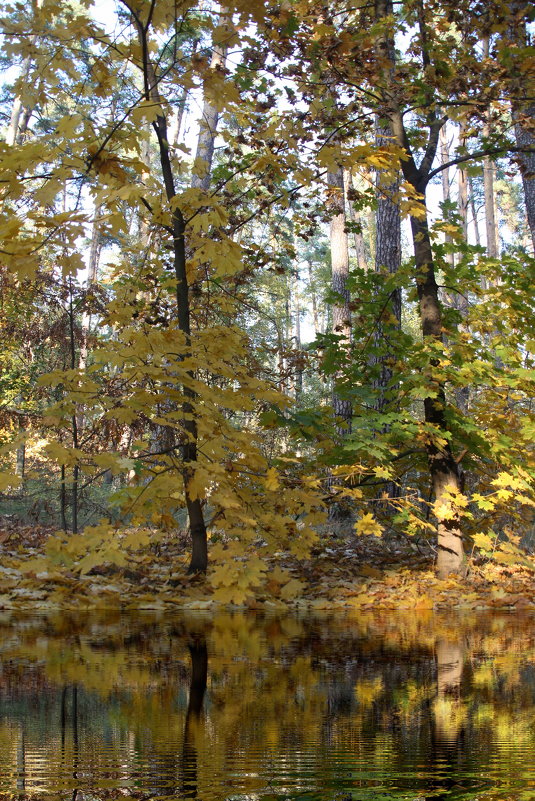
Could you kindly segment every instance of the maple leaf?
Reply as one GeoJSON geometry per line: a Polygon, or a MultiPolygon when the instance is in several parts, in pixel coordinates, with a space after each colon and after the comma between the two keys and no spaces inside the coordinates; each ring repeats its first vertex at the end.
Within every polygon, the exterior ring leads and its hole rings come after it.
{"type": "Polygon", "coordinates": [[[357,535],[372,535],[376,537],[381,537],[383,530],[382,526],[377,522],[372,513],[367,513],[355,524],[354,528],[357,535]]]}

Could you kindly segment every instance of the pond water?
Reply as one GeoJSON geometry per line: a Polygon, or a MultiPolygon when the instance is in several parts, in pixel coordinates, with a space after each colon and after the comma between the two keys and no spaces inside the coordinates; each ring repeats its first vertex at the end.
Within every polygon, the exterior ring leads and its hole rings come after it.
{"type": "Polygon", "coordinates": [[[278,801],[284,799],[319,801],[411,799],[468,799],[504,801],[535,798],[535,618],[490,614],[468,617],[386,613],[363,615],[329,614],[299,617],[233,613],[189,616],[172,613],[58,613],[46,616],[25,615],[0,612],[0,798],[79,799],[198,799],[202,801],[278,801]]]}

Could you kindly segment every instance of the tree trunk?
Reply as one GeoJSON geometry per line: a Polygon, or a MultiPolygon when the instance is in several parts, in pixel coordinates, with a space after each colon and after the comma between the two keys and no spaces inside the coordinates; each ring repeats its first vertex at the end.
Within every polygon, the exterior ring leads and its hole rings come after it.
{"type": "MultiPolygon", "coordinates": [[[[533,249],[535,253],[535,103],[533,97],[532,85],[527,79],[527,74],[522,70],[516,70],[512,83],[512,112],[515,130],[516,146],[524,150],[530,148],[534,152],[520,152],[517,157],[521,172],[528,225],[530,230],[533,249]],[[524,76],[519,79],[517,75],[524,76]]],[[[516,49],[525,50],[533,41],[527,24],[530,17],[531,5],[523,0],[514,0],[509,4],[512,15],[509,28],[509,36],[514,46],[511,50],[514,55],[516,49]]],[[[512,63],[516,65],[516,60],[512,63]]]]}
{"type": "Polygon", "coordinates": [[[303,368],[301,334],[301,306],[299,286],[299,267],[297,264],[295,277],[294,306],[294,335],[296,356],[295,379],[295,398],[298,402],[303,390],[303,368]]]}
{"type": "MultiPolygon", "coordinates": [[[[205,81],[204,90],[204,99],[202,116],[200,121],[197,147],[191,184],[192,187],[208,191],[210,186],[212,165],[219,114],[217,106],[211,102],[209,92],[205,81]]],[[[226,26],[229,20],[228,11],[221,5],[218,26],[214,31],[212,46],[212,54],[210,66],[210,71],[224,71],[228,47],[226,41],[228,37],[226,26]]]]}
{"type": "MultiPolygon", "coordinates": [[[[426,447],[430,474],[435,501],[435,511],[438,522],[438,537],[437,573],[439,578],[446,578],[450,573],[465,574],[465,557],[459,518],[452,505],[450,493],[457,494],[461,492],[461,484],[458,467],[452,452],[449,440],[444,437],[449,428],[446,413],[446,402],[444,384],[434,380],[436,396],[424,398],[424,420],[436,430],[436,438],[428,441],[426,447]]],[[[416,280],[423,338],[443,342],[442,317],[427,219],[410,218],[416,266],[416,280]]],[[[438,360],[431,359],[432,367],[438,367],[438,360]]]]}
{"type": "MultiPolygon", "coordinates": [[[[468,240],[468,181],[466,171],[461,164],[458,168],[458,208],[464,237],[466,242],[468,240]]],[[[465,135],[465,124],[461,123],[459,135],[459,143],[464,146],[466,140],[465,135]]]]}
{"type": "Polygon", "coordinates": [[[481,245],[481,240],[475,200],[473,184],[472,178],[469,175],[468,181],[468,185],[469,193],[473,224],[474,228],[475,242],[478,247],[481,245]]]}
{"type": "MultiPolygon", "coordinates": [[[[399,179],[385,185],[379,171],[376,179],[377,193],[375,271],[380,274],[386,272],[391,275],[397,273],[401,265],[401,219],[399,206],[393,199],[399,190],[399,179]]],[[[378,394],[375,407],[382,412],[388,401],[388,389],[393,376],[390,364],[392,360],[388,340],[393,333],[401,328],[401,288],[396,288],[386,300],[381,295],[380,300],[381,304],[380,319],[377,324],[375,338],[376,344],[382,352],[374,360],[381,368],[376,383],[378,394]]],[[[376,129],[376,142],[379,147],[392,143],[392,131],[384,125],[376,129]]]]}
{"type": "Polygon", "coordinates": [[[354,227],[354,231],[353,235],[355,252],[358,267],[363,271],[367,271],[368,267],[364,239],[362,232],[362,220],[355,210],[353,203],[351,201],[351,194],[354,190],[353,177],[349,170],[344,170],[344,188],[345,194],[348,199],[348,208],[350,221],[354,227]]]}
{"type": "MultiPolygon", "coordinates": [[[[445,215],[445,219],[449,219],[451,212],[449,208],[449,203],[451,202],[450,173],[449,167],[445,167],[441,173],[442,189],[442,199],[446,209],[445,215]]],[[[448,163],[450,159],[450,147],[448,139],[447,126],[445,125],[441,128],[440,135],[440,158],[443,165],[448,163]]],[[[455,257],[452,249],[446,255],[446,260],[451,267],[454,267],[455,257]]],[[[449,233],[445,233],[445,244],[451,246],[454,237],[449,233]]]]}
{"type": "MultiPolygon", "coordinates": [[[[484,194],[485,212],[486,236],[486,248],[488,257],[494,259],[498,257],[497,234],[495,211],[494,176],[495,171],[495,167],[494,163],[489,157],[485,157],[483,163],[484,194]]],[[[489,40],[487,36],[483,41],[483,58],[489,58],[489,40]]],[[[488,139],[491,132],[489,121],[483,126],[483,135],[488,139]]]]}
{"type": "Polygon", "coordinates": [[[315,336],[317,339],[318,334],[322,332],[319,321],[317,302],[317,296],[315,283],[312,270],[312,261],[308,261],[308,267],[309,285],[311,296],[312,309],[313,321],[315,336]]]}
{"type": "MultiPolygon", "coordinates": [[[[182,473],[186,506],[189,518],[192,549],[188,573],[206,572],[208,562],[207,535],[201,500],[193,495],[190,488],[194,476],[197,459],[197,426],[193,404],[196,398],[195,392],[188,386],[183,385],[183,394],[186,399],[182,405],[184,431],[186,440],[181,448],[183,465],[182,473]]],[[[172,212],[172,233],[170,245],[172,249],[174,272],[176,280],[176,305],[179,330],[185,334],[187,349],[191,340],[190,307],[189,289],[186,266],[185,221],[180,209],[176,207],[172,212]]],[[[158,115],[153,125],[158,141],[160,161],[166,196],[169,202],[176,198],[175,180],[171,160],[166,116],[162,113],[158,115]]],[[[144,83],[146,99],[151,100],[160,108],[160,99],[157,87],[158,83],[154,68],[149,55],[147,32],[130,9],[138,33],[143,56],[144,83]]],[[[187,371],[188,378],[194,380],[193,372],[187,371]]],[[[183,357],[188,359],[189,353],[186,349],[183,357]]]]}
{"type": "MultiPolygon", "coordinates": [[[[525,152],[519,154],[518,160],[520,165],[521,171],[528,225],[530,230],[533,249],[535,253],[535,152],[529,153],[525,152]]],[[[531,148],[535,151],[535,137],[527,127],[528,121],[533,127],[535,118],[535,103],[523,109],[522,113],[518,112],[515,115],[516,120],[515,125],[515,134],[517,146],[523,148],[531,148]]]]}
{"type": "Polygon", "coordinates": [[[184,730],[181,761],[182,784],[180,798],[196,798],[198,783],[198,757],[195,733],[195,729],[201,719],[204,699],[207,687],[208,669],[208,656],[205,637],[202,636],[188,646],[191,660],[191,672],[188,705],[186,715],[184,730]]]}
{"type": "MultiPolygon", "coordinates": [[[[10,121],[6,135],[5,143],[12,146],[20,141],[27,128],[32,111],[32,108],[24,107],[22,97],[19,93],[14,99],[10,117],[10,121]]],[[[29,80],[32,59],[28,55],[24,60],[22,65],[21,72],[22,83],[26,85],[29,80]]],[[[31,14],[35,15],[42,5],[42,0],[32,0],[31,7],[32,9],[31,14]]],[[[36,40],[36,35],[30,36],[30,43],[33,44],[36,40]]]]}
{"type": "MultiPolygon", "coordinates": [[[[329,199],[329,204],[332,215],[330,226],[331,270],[331,287],[335,297],[332,307],[332,332],[338,337],[339,347],[343,355],[348,355],[351,339],[351,324],[350,297],[347,285],[349,274],[348,239],[345,228],[346,224],[343,173],[341,169],[334,173],[328,173],[329,199]]],[[[352,406],[351,401],[341,397],[336,387],[337,382],[341,377],[341,370],[334,375],[333,406],[334,412],[339,424],[337,428],[341,437],[345,436],[351,428],[352,406]]]]}
{"type": "MultiPolygon", "coordinates": [[[[24,108],[21,95],[16,95],[14,99],[8,129],[6,133],[6,144],[13,146],[19,141],[19,136],[22,127],[21,122],[21,115],[23,121],[26,116],[27,110],[24,108]]],[[[31,66],[31,59],[28,55],[24,60],[21,71],[21,76],[23,83],[28,83],[31,66]]],[[[35,36],[31,38],[35,41],[35,36]]],[[[25,123],[27,128],[28,121],[25,123]]]]}

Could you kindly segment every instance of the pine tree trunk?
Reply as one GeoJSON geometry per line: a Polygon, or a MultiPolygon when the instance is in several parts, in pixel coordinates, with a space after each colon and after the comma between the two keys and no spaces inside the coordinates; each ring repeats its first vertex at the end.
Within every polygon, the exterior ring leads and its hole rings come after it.
{"type": "Polygon", "coordinates": [[[344,188],[345,194],[348,199],[348,204],[349,218],[355,230],[353,235],[355,252],[358,267],[362,270],[367,271],[368,267],[364,239],[362,232],[362,221],[355,209],[350,197],[352,191],[354,190],[353,177],[349,170],[344,170],[344,188]]]}
{"type": "MultiPolygon", "coordinates": [[[[517,147],[523,149],[518,154],[517,158],[521,172],[528,226],[530,231],[533,249],[535,254],[535,103],[533,99],[532,83],[528,79],[529,73],[516,69],[516,59],[513,63],[514,76],[512,82],[512,113],[517,147]],[[529,148],[533,152],[525,152],[529,148]]],[[[533,34],[528,25],[531,20],[531,4],[523,0],[511,0],[510,5],[511,16],[508,34],[512,44],[511,52],[514,56],[516,50],[522,51],[533,44],[533,34]]]]}
{"type": "MultiPolygon", "coordinates": [[[[494,163],[489,157],[485,157],[483,163],[484,194],[487,256],[493,259],[497,258],[498,253],[497,240],[497,233],[495,211],[494,177],[495,169],[494,163]]],[[[483,58],[489,58],[489,40],[487,36],[483,41],[483,58]]],[[[488,139],[491,132],[490,125],[487,121],[483,128],[483,135],[488,139]]]]}
{"type": "MultiPolygon", "coordinates": [[[[401,219],[399,206],[393,199],[399,190],[399,179],[385,185],[378,171],[376,184],[377,188],[376,235],[375,270],[379,274],[386,272],[391,275],[397,273],[401,265],[401,219]]],[[[376,346],[384,352],[374,359],[381,369],[376,382],[378,393],[376,404],[377,411],[381,411],[387,406],[389,387],[393,376],[391,364],[392,360],[388,340],[401,326],[401,289],[396,288],[385,302],[381,295],[381,320],[377,322],[375,338],[376,346]]],[[[391,128],[383,127],[376,130],[376,142],[379,147],[392,143],[391,128]]]]}
{"type": "MultiPolygon", "coordinates": [[[[518,159],[521,169],[524,194],[528,225],[530,230],[533,249],[535,253],[535,152],[523,152],[519,154],[518,159]]],[[[517,146],[524,149],[529,148],[535,150],[535,137],[527,127],[528,121],[533,127],[535,118],[535,103],[515,114],[515,135],[517,146]]]]}
{"type": "MultiPolygon", "coordinates": [[[[331,271],[331,288],[336,297],[332,307],[332,331],[339,339],[339,348],[344,354],[348,353],[351,340],[351,324],[350,297],[347,285],[349,274],[348,239],[345,228],[346,224],[343,173],[341,169],[337,172],[328,174],[329,196],[329,204],[332,215],[330,226],[331,271]]],[[[345,436],[351,428],[352,406],[351,401],[341,397],[336,387],[337,380],[341,379],[341,371],[334,376],[333,402],[334,413],[339,423],[337,427],[340,436],[345,436]]]]}

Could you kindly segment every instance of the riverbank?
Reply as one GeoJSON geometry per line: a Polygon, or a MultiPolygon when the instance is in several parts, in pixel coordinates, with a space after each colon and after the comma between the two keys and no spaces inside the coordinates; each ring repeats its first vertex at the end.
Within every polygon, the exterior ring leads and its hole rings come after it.
{"type": "MultiPolygon", "coordinates": [[[[234,593],[234,587],[224,588],[215,579],[216,571],[209,569],[207,576],[188,576],[186,572],[188,561],[187,538],[174,531],[158,537],[158,541],[122,555],[122,565],[102,561],[86,573],[80,573],[76,565],[63,564],[53,532],[43,527],[4,525],[0,532],[0,608],[74,608],[109,607],[151,609],[180,608],[207,609],[226,605],[254,609],[396,608],[401,609],[499,609],[535,610],[535,569],[527,557],[523,563],[500,564],[492,559],[471,555],[468,576],[464,580],[453,577],[440,581],[434,575],[434,551],[428,543],[402,539],[385,541],[375,537],[356,537],[346,532],[325,534],[309,559],[299,561],[286,552],[261,556],[263,568],[242,592],[234,593]]],[[[239,557],[239,575],[247,572],[247,562],[239,557]]]]}

